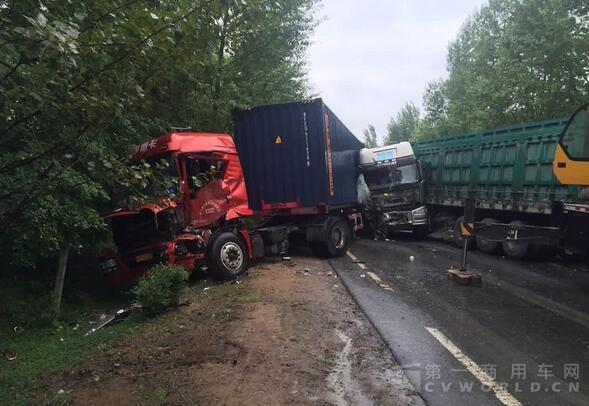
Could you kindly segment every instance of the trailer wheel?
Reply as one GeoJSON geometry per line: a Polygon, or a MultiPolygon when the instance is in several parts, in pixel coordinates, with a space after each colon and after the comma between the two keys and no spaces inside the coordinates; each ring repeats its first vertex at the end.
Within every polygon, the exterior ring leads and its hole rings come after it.
{"type": "MultiPolygon", "coordinates": [[[[483,252],[488,254],[492,254],[496,253],[499,247],[499,242],[491,241],[479,236],[475,236],[476,243],[479,250],[483,252]]],[[[484,218],[480,223],[486,224],[490,224],[497,223],[496,219],[488,218],[484,218]]]]}
{"type": "MultiPolygon", "coordinates": [[[[525,257],[528,251],[530,245],[528,242],[524,242],[518,241],[520,242],[510,241],[502,241],[502,247],[505,254],[509,257],[515,259],[520,259],[525,257]]],[[[525,225],[525,223],[521,221],[513,221],[508,224],[513,225],[525,225]]]]}
{"type": "Polygon", "coordinates": [[[340,217],[330,217],[327,222],[327,242],[315,242],[309,243],[314,254],[320,257],[340,257],[345,255],[351,241],[352,235],[350,227],[347,221],[340,217]]]}
{"type": "Polygon", "coordinates": [[[223,232],[216,237],[211,244],[209,253],[208,264],[211,274],[216,278],[222,280],[230,280],[234,279],[242,273],[247,270],[248,264],[248,257],[245,245],[240,237],[230,232],[223,232]]]}
{"type": "MultiPolygon", "coordinates": [[[[456,219],[453,229],[453,240],[456,245],[460,248],[462,248],[464,237],[462,236],[460,224],[464,221],[464,218],[465,217],[461,216],[456,219]]],[[[469,241],[469,248],[472,247],[472,237],[469,241]]]]}

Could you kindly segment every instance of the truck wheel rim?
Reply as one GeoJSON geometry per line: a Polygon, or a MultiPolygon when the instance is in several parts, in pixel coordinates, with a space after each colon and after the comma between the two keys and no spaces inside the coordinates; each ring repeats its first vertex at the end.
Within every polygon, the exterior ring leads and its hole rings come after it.
{"type": "Polygon", "coordinates": [[[334,244],[337,249],[341,249],[344,246],[345,242],[344,231],[338,227],[334,227],[332,235],[332,240],[334,244]]]}
{"type": "Polygon", "coordinates": [[[222,247],[220,253],[220,257],[222,262],[225,267],[233,271],[239,269],[243,263],[243,253],[241,247],[237,244],[233,242],[226,242],[222,247]]]}

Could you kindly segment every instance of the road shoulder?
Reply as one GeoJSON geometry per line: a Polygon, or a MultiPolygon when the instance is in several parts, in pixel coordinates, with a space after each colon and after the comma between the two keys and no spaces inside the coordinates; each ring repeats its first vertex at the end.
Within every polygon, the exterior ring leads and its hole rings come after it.
{"type": "Polygon", "coordinates": [[[288,261],[265,261],[258,264],[237,284],[218,285],[205,281],[194,284],[186,297],[191,303],[163,316],[147,328],[118,341],[65,373],[49,377],[39,396],[41,401],[61,396],[74,404],[96,405],[103,404],[191,404],[218,403],[230,405],[251,404],[353,404],[422,405],[423,401],[416,393],[384,343],[350,297],[327,262],[312,258],[294,257],[288,261]]]}

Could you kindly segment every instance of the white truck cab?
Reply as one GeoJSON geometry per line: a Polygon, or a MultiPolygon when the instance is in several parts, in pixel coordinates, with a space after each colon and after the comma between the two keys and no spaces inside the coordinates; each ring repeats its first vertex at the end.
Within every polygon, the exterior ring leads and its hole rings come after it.
{"type": "Polygon", "coordinates": [[[427,208],[424,204],[423,178],[419,161],[415,157],[412,146],[408,141],[381,147],[361,149],[359,157],[360,169],[370,193],[367,205],[367,209],[377,216],[377,227],[386,228],[386,232],[397,230],[410,230],[419,234],[426,234],[429,230],[429,217],[427,208]]]}

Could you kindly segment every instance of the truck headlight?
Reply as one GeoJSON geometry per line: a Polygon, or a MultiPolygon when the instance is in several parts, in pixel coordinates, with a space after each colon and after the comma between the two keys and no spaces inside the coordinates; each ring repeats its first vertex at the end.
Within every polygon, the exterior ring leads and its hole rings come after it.
{"type": "Polygon", "coordinates": [[[186,245],[180,243],[176,243],[175,246],[174,251],[174,255],[177,256],[181,257],[182,256],[186,256],[189,252],[189,251],[186,245]]]}
{"type": "Polygon", "coordinates": [[[422,220],[427,218],[427,210],[425,206],[422,206],[412,211],[412,214],[413,220],[422,220]]]}
{"type": "Polygon", "coordinates": [[[118,264],[117,262],[113,257],[101,262],[101,267],[104,273],[108,273],[115,272],[118,268],[118,264]]]}

